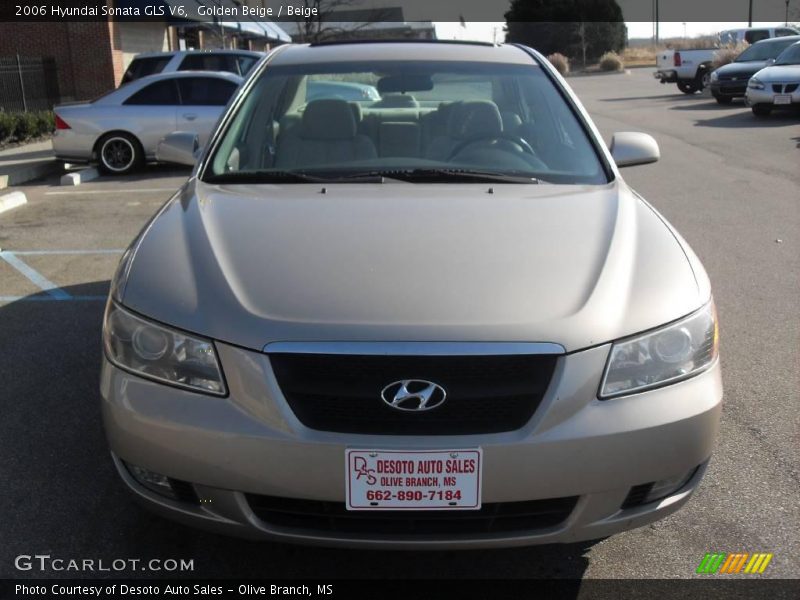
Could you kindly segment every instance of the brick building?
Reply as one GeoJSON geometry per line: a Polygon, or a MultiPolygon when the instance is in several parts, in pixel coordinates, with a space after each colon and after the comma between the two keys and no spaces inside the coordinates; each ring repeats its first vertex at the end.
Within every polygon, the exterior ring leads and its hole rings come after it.
{"type": "MultiPolygon", "coordinates": [[[[0,88],[16,88],[11,91],[0,89],[0,110],[3,106],[4,95],[11,96],[16,90],[17,73],[13,71],[17,54],[26,59],[43,59],[55,67],[51,70],[57,74],[57,86],[48,86],[56,91],[59,101],[87,100],[98,96],[117,86],[130,61],[137,53],[182,49],[232,47],[259,50],[267,49],[273,44],[289,41],[288,35],[274,23],[234,22],[213,24],[192,22],[176,24],[163,21],[137,21],[88,20],[82,21],[0,23],[0,61],[4,61],[5,72],[0,73],[0,88]]],[[[41,73],[31,73],[30,78],[41,77],[41,73]]],[[[28,77],[23,66],[23,77],[28,77]]]]}

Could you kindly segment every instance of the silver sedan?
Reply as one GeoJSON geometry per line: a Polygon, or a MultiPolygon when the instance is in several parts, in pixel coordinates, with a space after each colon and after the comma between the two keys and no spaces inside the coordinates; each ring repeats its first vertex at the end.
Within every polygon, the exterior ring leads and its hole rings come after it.
{"type": "Polygon", "coordinates": [[[765,68],[756,73],[749,81],[746,93],[746,101],[756,116],[767,116],[775,108],[800,108],[800,41],[786,49],[776,60],[773,65],[765,68]]]}
{"type": "Polygon", "coordinates": [[[97,162],[100,168],[107,173],[126,174],[155,158],[155,149],[160,139],[170,132],[187,130],[196,133],[202,144],[208,138],[228,101],[243,81],[242,77],[228,73],[186,71],[178,73],[159,74],[136,80],[90,102],[55,106],[56,132],[52,142],[56,157],[69,162],[97,162]]]}
{"type": "MultiPolygon", "coordinates": [[[[565,81],[540,53],[515,45],[427,42],[282,45],[260,63],[230,105],[186,183],[146,226],[126,252],[113,280],[104,321],[104,355],[100,387],[106,434],[118,473],[132,494],[154,510],[189,524],[250,538],[377,548],[478,548],[591,540],[647,524],[678,511],[698,487],[712,452],[722,407],[717,324],[709,279],[694,252],[656,210],[624,183],[619,168],[658,161],[658,144],[646,133],[615,133],[609,149],[565,81]],[[309,82],[373,84],[384,99],[402,97],[406,107],[337,98],[308,98],[309,82]]],[[[161,158],[192,164],[197,141],[183,133],[167,136],[158,151],[161,158]]]]}

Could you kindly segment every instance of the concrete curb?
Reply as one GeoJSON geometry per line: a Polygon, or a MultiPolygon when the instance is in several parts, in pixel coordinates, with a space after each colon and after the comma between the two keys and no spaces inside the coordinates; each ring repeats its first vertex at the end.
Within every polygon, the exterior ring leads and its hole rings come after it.
{"type": "Polygon", "coordinates": [[[22,192],[16,191],[4,195],[0,195],[0,213],[7,211],[25,204],[27,203],[27,196],[22,192]]]}
{"type": "Polygon", "coordinates": [[[76,186],[82,183],[96,179],[100,174],[98,170],[94,167],[91,167],[63,175],[60,180],[60,186],[76,186]]]}
{"type": "Polygon", "coordinates": [[[16,167],[6,173],[0,175],[0,190],[15,186],[53,174],[63,169],[62,163],[55,160],[49,160],[51,161],[16,167]]]}

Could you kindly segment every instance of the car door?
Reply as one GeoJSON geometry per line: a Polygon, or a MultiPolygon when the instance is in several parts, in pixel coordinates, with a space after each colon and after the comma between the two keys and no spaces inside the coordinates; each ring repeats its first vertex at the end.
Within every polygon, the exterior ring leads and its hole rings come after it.
{"type": "Polygon", "coordinates": [[[142,145],[146,156],[153,157],[158,143],[166,134],[176,131],[179,98],[177,86],[174,78],[165,78],[147,85],[124,100],[118,111],[108,115],[110,120],[105,125],[108,130],[119,129],[129,131],[137,137],[142,145]]]}
{"type": "Polygon", "coordinates": [[[199,76],[183,77],[178,80],[178,84],[181,100],[181,104],[178,114],[178,130],[185,131],[192,131],[198,134],[200,144],[204,145],[212,132],[226,104],[238,87],[237,83],[219,77],[199,76]]]}

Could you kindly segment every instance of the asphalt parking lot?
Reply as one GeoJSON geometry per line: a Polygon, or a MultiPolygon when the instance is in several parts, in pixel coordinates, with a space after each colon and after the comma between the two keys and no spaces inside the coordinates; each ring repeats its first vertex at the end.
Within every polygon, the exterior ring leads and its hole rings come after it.
{"type": "MultiPolygon", "coordinates": [[[[580,77],[569,80],[608,140],[613,131],[646,131],[660,141],[661,162],[624,171],[627,181],[662,212],[691,244],[709,271],[720,316],[725,403],[718,447],[701,489],[684,509],[663,521],[595,543],[495,551],[412,553],[346,551],[238,541],[195,531],[153,516],[133,503],[115,474],[103,437],[98,399],[102,302],[119,255],[145,222],[182,182],[188,172],[156,167],[129,179],[102,178],[75,188],[62,188],[49,181],[23,186],[29,204],[0,215],[0,407],[0,451],[4,460],[0,501],[0,577],[53,576],[58,574],[16,571],[13,558],[21,554],[46,554],[66,558],[194,558],[194,577],[396,577],[402,561],[402,577],[459,578],[587,577],[602,578],[691,577],[706,552],[772,552],[775,556],[763,577],[800,578],[800,468],[797,451],[800,434],[797,406],[800,384],[800,122],[797,112],[756,119],[744,105],[718,106],[709,95],[683,96],[674,85],[659,85],[645,68],[626,75],[580,77]]],[[[157,575],[125,571],[113,575],[157,575]]]]}

